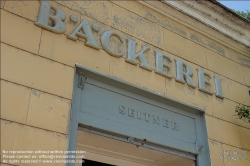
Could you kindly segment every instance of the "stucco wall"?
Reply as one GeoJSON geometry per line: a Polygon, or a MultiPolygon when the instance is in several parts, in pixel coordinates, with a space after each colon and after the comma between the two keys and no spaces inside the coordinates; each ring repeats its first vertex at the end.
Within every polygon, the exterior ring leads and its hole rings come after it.
{"type": "MultiPolygon", "coordinates": [[[[229,166],[237,164],[234,160],[222,160],[220,155],[222,150],[237,150],[237,148],[248,150],[247,160],[241,161],[236,165],[245,166],[250,165],[250,123],[246,123],[233,116],[235,107],[238,103],[250,105],[250,58],[245,55],[246,53],[234,50],[199,33],[166,17],[159,13],[137,2],[115,1],[111,2],[101,1],[51,2],[59,7],[66,13],[67,17],[65,21],[67,29],[65,34],[56,34],[38,27],[34,23],[37,19],[40,4],[39,1],[1,1],[1,150],[45,149],[66,150],[68,138],[68,124],[72,97],[74,70],[74,64],[78,63],[86,67],[111,76],[117,77],[131,83],[198,107],[205,110],[212,166],[229,166]],[[197,69],[202,69],[213,75],[220,76],[224,98],[220,99],[215,96],[204,93],[187,85],[176,82],[175,78],[169,79],[162,76],[126,62],[127,48],[126,44],[121,45],[117,39],[112,38],[112,48],[118,48],[124,52],[123,57],[118,58],[111,56],[102,49],[97,50],[84,45],[84,40],[73,41],[65,37],[70,34],[79,23],[73,23],[68,19],[71,14],[77,15],[81,20],[87,19],[91,25],[96,22],[100,27],[100,32],[92,32],[100,48],[100,36],[104,30],[113,30],[120,33],[125,38],[132,38],[138,42],[137,50],[140,51],[142,43],[148,45],[151,49],[145,53],[149,65],[155,70],[155,60],[154,49],[169,55],[172,59],[172,64],[170,72],[175,77],[175,68],[174,59],[179,59],[190,64],[194,72],[193,82],[198,86],[197,69]]],[[[215,90],[212,78],[210,89],[215,90]]],[[[203,30],[212,33],[213,29],[208,28],[203,30]]],[[[189,18],[195,24],[195,21],[189,18]]]]}

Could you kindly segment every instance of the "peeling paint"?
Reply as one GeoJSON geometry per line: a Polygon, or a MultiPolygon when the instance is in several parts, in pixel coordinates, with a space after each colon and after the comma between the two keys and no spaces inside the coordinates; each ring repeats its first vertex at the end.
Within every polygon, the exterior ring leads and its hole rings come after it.
{"type": "Polygon", "coordinates": [[[250,59],[249,59],[238,57],[238,59],[240,62],[240,64],[249,68],[250,68],[250,59]]]}
{"type": "Polygon", "coordinates": [[[211,41],[206,40],[202,38],[197,34],[191,32],[190,34],[190,38],[191,40],[200,44],[213,50],[224,56],[226,55],[224,54],[226,54],[224,49],[219,46],[215,43],[211,41]]]}
{"type": "Polygon", "coordinates": [[[107,1],[73,1],[59,0],[54,1],[60,4],[78,12],[93,19],[97,20],[108,25],[111,25],[111,18],[112,6],[111,2],[107,1]]]}
{"type": "Polygon", "coordinates": [[[159,18],[152,14],[150,11],[146,10],[146,14],[145,17],[154,22],[164,27],[165,28],[177,33],[178,34],[182,36],[187,37],[187,32],[184,30],[180,28],[174,23],[171,22],[166,19],[162,18],[159,18]]]}
{"type": "MultiPolygon", "coordinates": [[[[4,2],[4,9],[11,12],[19,15],[28,19],[32,21],[35,21],[37,19],[39,7],[40,4],[39,1],[27,1],[24,0],[20,1],[8,1],[4,2]]],[[[1,4],[2,6],[2,2],[1,0],[1,4]]]]}
{"type": "Polygon", "coordinates": [[[124,32],[137,37],[140,39],[152,44],[158,47],[162,48],[163,46],[163,33],[161,27],[143,18],[125,10],[117,6],[115,6],[113,10],[113,27],[119,29],[124,32]]]}
{"type": "Polygon", "coordinates": [[[36,90],[32,90],[32,94],[38,97],[39,99],[40,97],[40,93],[36,90]]]}

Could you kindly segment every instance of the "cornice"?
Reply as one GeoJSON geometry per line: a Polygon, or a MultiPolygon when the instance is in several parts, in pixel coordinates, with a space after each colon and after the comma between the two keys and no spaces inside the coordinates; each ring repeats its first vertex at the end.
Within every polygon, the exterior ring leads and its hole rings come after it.
{"type": "MultiPolygon", "coordinates": [[[[194,1],[178,1],[178,3],[191,9],[195,12],[217,24],[219,25],[213,27],[221,26],[225,29],[220,29],[225,32],[227,30],[231,31],[236,34],[240,36],[241,38],[250,39],[250,32],[249,34],[250,28],[250,22],[241,19],[233,13],[226,10],[220,6],[216,4],[209,1],[205,1],[198,0],[194,1]]],[[[211,23],[210,26],[214,26],[211,23]]],[[[248,42],[248,43],[250,47],[249,40],[248,42]]]]}
{"type": "Polygon", "coordinates": [[[232,10],[226,7],[219,3],[220,2],[210,0],[206,1],[201,0],[198,0],[194,1],[179,1],[179,2],[184,4],[189,7],[192,8],[206,17],[210,19],[215,21],[219,20],[220,22],[219,24],[223,25],[226,23],[220,23],[223,21],[231,21],[231,23],[235,23],[230,26],[230,27],[239,26],[250,30],[250,26],[249,25],[250,21],[249,21],[241,16],[240,16],[232,10]],[[224,17],[222,18],[227,20],[220,20],[217,18],[212,17],[215,16],[224,17]],[[212,12],[214,13],[211,13],[212,12]]]}
{"type": "Polygon", "coordinates": [[[250,22],[235,13],[217,2],[213,2],[213,0],[207,1],[200,0],[192,1],[176,1],[161,0],[157,1],[137,1],[155,10],[188,27],[208,37],[213,39],[218,42],[228,47],[232,48],[238,52],[240,52],[244,55],[250,57],[248,50],[250,50],[250,22]],[[203,24],[213,29],[210,30],[215,30],[222,34],[223,36],[217,35],[210,32],[205,32],[202,28],[195,25],[185,18],[184,19],[183,14],[190,17],[203,24]],[[232,38],[231,42],[224,41],[222,36],[232,38]],[[238,48],[239,44],[247,48],[243,52],[238,48]],[[181,14],[177,14],[173,10],[169,10],[169,7],[171,7],[179,12],[181,14]]]}
{"type": "Polygon", "coordinates": [[[194,1],[171,1],[163,0],[162,2],[167,4],[188,15],[209,26],[241,43],[248,47],[250,47],[250,35],[249,30],[250,24],[245,21],[241,20],[235,16],[231,13],[225,10],[221,7],[210,1],[202,1],[198,0],[194,1]],[[248,23],[248,28],[247,26],[248,23]]]}
{"type": "MultiPolygon", "coordinates": [[[[239,19],[237,20],[241,19],[239,20],[246,22],[244,23],[248,23],[248,28],[249,26],[250,21],[247,19],[238,14],[231,9],[225,6],[218,1],[216,0],[207,0],[210,1],[218,6],[216,7],[219,8],[221,11],[223,8],[223,12],[225,10],[230,13],[232,14],[230,15],[233,15],[239,19]]],[[[233,21],[234,21],[236,20],[230,19],[233,21]]],[[[202,0],[198,0],[200,1],[202,0]]]]}

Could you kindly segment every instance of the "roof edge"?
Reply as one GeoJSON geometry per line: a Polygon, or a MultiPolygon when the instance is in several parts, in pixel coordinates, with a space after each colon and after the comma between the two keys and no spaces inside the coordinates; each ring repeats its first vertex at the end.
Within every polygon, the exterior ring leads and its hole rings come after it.
{"type": "Polygon", "coordinates": [[[235,12],[233,9],[229,8],[218,1],[216,0],[210,0],[211,2],[223,8],[229,12],[233,14],[244,21],[247,21],[245,22],[250,23],[250,20],[247,19],[235,12]]]}
{"type": "MultiPolygon", "coordinates": [[[[205,1],[200,0],[192,1],[180,1],[162,0],[158,0],[165,4],[194,19],[208,26],[226,36],[243,45],[250,50],[250,22],[240,16],[232,10],[217,2],[213,0],[205,1]]],[[[176,15],[172,15],[169,11],[166,10],[164,6],[156,6],[152,3],[150,4],[154,6],[158,9],[169,14],[178,19],[178,22],[183,22],[187,24],[194,29],[200,29],[195,25],[191,24],[186,20],[185,20],[180,16],[176,15]]],[[[214,36],[212,37],[218,38],[218,36],[214,36]]],[[[150,2],[149,0],[144,2],[150,2]]],[[[250,56],[247,52],[248,56],[250,56]]],[[[202,29],[199,30],[203,31],[202,29]]]]}

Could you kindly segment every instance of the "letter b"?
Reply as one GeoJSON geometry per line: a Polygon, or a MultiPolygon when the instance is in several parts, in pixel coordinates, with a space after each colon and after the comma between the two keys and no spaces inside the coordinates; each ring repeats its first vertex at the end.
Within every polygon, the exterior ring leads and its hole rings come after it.
{"type": "Polygon", "coordinates": [[[65,20],[66,16],[63,10],[56,6],[49,3],[45,1],[41,0],[40,3],[41,3],[39,13],[38,19],[36,23],[34,24],[36,25],[53,32],[56,33],[60,34],[65,32],[66,28],[65,24],[63,21],[65,20]],[[56,12],[53,14],[51,14],[51,10],[52,11],[56,12]]]}

